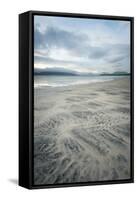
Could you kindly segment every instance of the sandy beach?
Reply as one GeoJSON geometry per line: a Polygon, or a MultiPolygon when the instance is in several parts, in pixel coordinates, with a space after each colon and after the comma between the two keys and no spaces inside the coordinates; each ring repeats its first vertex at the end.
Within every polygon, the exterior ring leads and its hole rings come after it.
{"type": "Polygon", "coordinates": [[[113,180],[126,179],[130,178],[130,79],[128,77],[110,81],[63,87],[51,87],[35,88],[34,95],[34,184],[50,184],[82,182],[94,181],[113,180]]]}

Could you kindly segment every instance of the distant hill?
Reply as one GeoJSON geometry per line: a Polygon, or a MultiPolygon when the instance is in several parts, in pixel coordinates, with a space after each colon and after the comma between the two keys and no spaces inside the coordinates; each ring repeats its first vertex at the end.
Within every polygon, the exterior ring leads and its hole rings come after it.
{"type": "Polygon", "coordinates": [[[44,69],[35,69],[34,71],[34,75],[57,75],[72,76],[77,76],[78,75],[76,71],[70,70],[63,68],[46,68],[44,69]]]}
{"type": "Polygon", "coordinates": [[[39,68],[34,69],[34,75],[57,75],[55,76],[59,75],[64,76],[62,75],[67,76],[81,76],[79,75],[84,76],[90,76],[95,75],[94,73],[80,72],[73,70],[71,70],[63,68],[51,67],[53,68],[37,69],[39,68]]]}
{"type": "Polygon", "coordinates": [[[62,76],[94,76],[98,75],[103,76],[123,76],[128,75],[126,76],[130,75],[129,73],[125,72],[120,72],[108,73],[104,72],[100,74],[94,73],[83,72],[79,72],[74,70],[71,70],[63,68],[55,67],[51,67],[53,68],[47,68],[43,69],[35,68],[34,71],[34,75],[46,75],[50,76],[50,75],[54,76],[52,75],[59,76],[57,75],[62,76]]]}
{"type": "Polygon", "coordinates": [[[77,74],[70,73],[68,72],[69,73],[63,72],[53,71],[55,72],[50,71],[46,72],[48,71],[38,72],[38,71],[33,73],[36,75],[60,75],[64,76],[62,75],[67,76],[77,76],[77,74]]]}
{"type": "Polygon", "coordinates": [[[127,72],[119,72],[121,71],[117,72],[119,71],[112,73],[105,73],[105,72],[100,74],[100,76],[129,76],[131,74],[127,72]]]}

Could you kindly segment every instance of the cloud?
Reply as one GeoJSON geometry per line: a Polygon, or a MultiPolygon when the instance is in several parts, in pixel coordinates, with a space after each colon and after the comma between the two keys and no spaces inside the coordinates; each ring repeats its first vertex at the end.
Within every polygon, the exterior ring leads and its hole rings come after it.
{"type": "Polygon", "coordinates": [[[117,44],[115,45],[110,45],[109,50],[108,56],[105,58],[108,63],[115,64],[117,66],[118,64],[125,65],[126,65],[125,61],[126,61],[128,65],[130,58],[130,46],[127,44],[123,45],[125,44],[120,45],[122,44],[117,44]]]}
{"type": "MultiPolygon", "coordinates": [[[[106,28],[102,28],[102,33],[100,27],[99,31],[90,28],[85,31],[82,31],[81,27],[78,23],[76,28],[80,27],[75,32],[73,28],[70,30],[63,28],[66,26],[60,23],[58,18],[58,24],[53,26],[54,25],[49,23],[41,31],[40,24],[35,24],[34,35],[34,62],[36,67],[46,67],[44,68],[51,67],[62,67],[70,69],[74,69],[84,71],[115,71],[118,69],[124,71],[129,71],[130,61],[130,48],[128,43],[120,42],[121,35],[117,33],[116,37],[113,40],[114,33],[113,29],[115,24],[112,26],[110,21],[106,28]],[[98,42],[94,42],[94,38],[97,38],[95,33],[99,33],[96,35],[99,36],[98,42]],[[102,43],[104,36],[108,38],[102,43]],[[92,37],[89,36],[92,35],[92,37]]],[[[128,25],[124,24],[123,29],[127,31],[127,26],[128,25]]],[[[121,25],[120,26],[118,22],[119,31],[121,25]]],[[[125,38],[128,36],[124,35],[123,37],[125,38]]],[[[56,20],[54,17],[54,23],[56,20]]],[[[88,27],[90,23],[88,21],[88,27]]],[[[44,27],[44,24],[41,25],[44,27]]],[[[115,26],[116,28],[116,21],[115,26]]],[[[107,22],[104,23],[107,24],[107,22]]]]}
{"type": "Polygon", "coordinates": [[[107,56],[108,52],[108,47],[97,47],[93,46],[92,48],[91,46],[91,50],[89,54],[89,58],[93,59],[97,59],[102,58],[106,56],[107,56]]]}
{"type": "Polygon", "coordinates": [[[56,65],[57,64],[61,64],[65,65],[69,63],[69,64],[73,64],[74,62],[71,61],[67,62],[69,61],[65,61],[62,59],[63,60],[58,60],[53,58],[47,57],[42,57],[44,56],[40,57],[42,56],[36,56],[34,57],[34,61],[37,65],[37,63],[45,64],[46,63],[56,65]]]}
{"type": "Polygon", "coordinates": [[[87,37],[86,35],[82,35],[76,34],[75,33],[66,31],[51,27],[47,27],[46,31],[43,33],[42,34],[36,26],[35,31],[34,37],[35,39],[35,48],[53,48],[51,47],[64,48],[70,49],[72,50],[79,46],[79,47],[82,46],[81,43],[82,41],[82,43],[87,41],[87,37]]]}
{"type": "Polygon", "coordinates": [[[67,50],[72,56],[85,57],[91,58],[93,59],[97,59],[102,57],[107,53],[105,48],[104,48],[93,46],[90,45],[90,42],[87,36],[87,35],[78,34],[76,35],[75,33],[57,29],[56,27],[56,29],[52,27],[47,27],[47,29],[45,33],[41,33],[36,27],[35,32],[35,49],[36,53],[38,48],[39,52],[40,52],[41,49],[41,54],[43,54],[42,51],[44,48],[46,53],[45,57],[46,56],[50,56],[50,53],[54,52],[56,50],[57,52],[57,54],[60,49],[64,49],[67,50]]]}

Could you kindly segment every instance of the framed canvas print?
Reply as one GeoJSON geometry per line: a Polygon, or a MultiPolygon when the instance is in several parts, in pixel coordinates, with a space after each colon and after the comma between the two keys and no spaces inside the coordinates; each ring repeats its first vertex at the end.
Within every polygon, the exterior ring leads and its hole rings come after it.
{"type": "Polygon", "coordinates": [[[133,83],[134,73],[133,69],[134,61],[133,53],[134,47],[133,29],[134,21],[133,17],[109,16],[47,12],[30,11],[19,15],[19,185],[30,189],[54,187],[77,186],[101,184],[126,183],[130,183],[134,181],[134,133],[134,113],[133,109],[134,99],[133,83]]]}

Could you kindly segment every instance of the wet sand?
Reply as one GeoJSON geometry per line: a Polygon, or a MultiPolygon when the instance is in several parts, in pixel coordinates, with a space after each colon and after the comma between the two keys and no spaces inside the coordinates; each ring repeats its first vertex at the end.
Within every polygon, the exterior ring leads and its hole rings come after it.
{"type": "Polygon", "coordinates": [[[111,180],[126,179],[130,178],[130,81],[128,77],[107,82],[97,83],[93,83],[85,85],[81,85],[51,88],[52,87],[36,88],[34,94],[34,116],[34,184],[53,184],[64,183],[81,182],[96,181],[111,180]]]}

